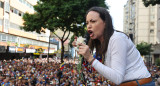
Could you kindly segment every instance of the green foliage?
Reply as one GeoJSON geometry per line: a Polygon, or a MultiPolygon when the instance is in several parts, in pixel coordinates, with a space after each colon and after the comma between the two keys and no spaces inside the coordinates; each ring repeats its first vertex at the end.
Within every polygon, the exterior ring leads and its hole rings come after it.
{"type": "Polygon", "coordinates": [[[25,13],[23,17],[24,22],[22,27],[20,28],[26,31],[36,31],[37,33],[41,33],[41,28],[46,28],[50,30],[52,32],[56,31],[58,29],[62,30],[64,33],[63,32],[63,37],[59,37],[59,36],[55,34],[61,41],[62,45],[62,52],[61,57],[63,58],[64,48],[63,44],[68,38],[70,34],[70,32],[73,32],[76,36],[77,34],[82,35],[86,34],[85,33],[85,14],[87,10],[93,6],[99,6],[104,7],[108,8],[107,7],[105,4],[104,0],[40,0],[36,3],[38,4],[34,6],[34,10],[37,11],[33,14],[25,13]],[[68,36],[66,38],[64,37],[67,31],[69,32],[68,36]]]}
{"type": "Polygon", "coordinates": [[[148,7],[150,5],[155,6],[153,5],[160,4],[160,0],[142,0],[145,7],[148,7]]]}
{"type": "Polygon", "coordinates": [[[151,49],[152,44],[151,44],[144,42],[139,43],[141,44],[137,44],[137,48],[141,54],[142,55],[149,55],[150,52],[154,50],[151,49]]]}
{"type": "Polygon", "coordinates": [[[16,42],[15,45],[17,48],[19,44],[16,42]]]}
{"type": "Polygon", "coordinates": [[[29,44],[25,44],[24,46],[25,48],[29,48],[29,44]]]}
{"type": "Polygon", "coordinates": [[[11,44],[11,42],[9,41],[7,41],[7,46],[10,46],[11,44]]]}
{"type": "Polygon", "coordinates": [[[157,66],[160,66],[160,58],[159,58],[158,59],[157,58],[155,62],[157,66]]]}
{"type": "Polygon", "coordinates": [[[74,34],[71,38],[70,43],[69,41],[69,45],[71,48],[72,46],[73,48],[72,43],[74,40],[75,35],[74,34]]]}
{"type": "Polygon", "coordinates": [[[85,21],[85,14],[88,9],[93,6],[98,6],[107,7],[104,2],[104,0],[39,0],[37,4],[37,5],[34,6],[34,8],[36,12],[33,14],[25,13],[23,17],[24,21],[25,21],[23,24],[24,26],[20,28],[23,29],[26,31],[35,31],[38,33],[40,33],[41,29],[41,27],[46,28],[47,28],[53,32],[58,29],[60,29],[63,31],[70,31],[76,33],[74,34],[82,33],[83,36],[84,34],[84,29],[83,29],[85,25],[84,23],[85,21]]]}

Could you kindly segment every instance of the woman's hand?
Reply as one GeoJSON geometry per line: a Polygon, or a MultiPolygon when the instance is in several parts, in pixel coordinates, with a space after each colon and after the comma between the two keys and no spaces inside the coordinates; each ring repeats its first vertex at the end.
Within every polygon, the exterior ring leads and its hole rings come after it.
{"type": "Polygon", "coordinates": [[[76,49],[78,54],[83,56],[89,63],[94,59],[91,53],[90,52],[89,46],[82,43],[79,43],[77,44],[77,37],[75,37],[73,42],[72,43],[72,44],[75,48],[76,49]],[[77,49],[77,45],[78,46],[79,49],[77,49]]]}
{"type": "Polygon", "coordinates": [[[90,52],[89,46],[82,43],[77,44],[79,45],[79,49],[78,54],[83,56],[89,63],[94,59],[91,53],[90,52]]]}

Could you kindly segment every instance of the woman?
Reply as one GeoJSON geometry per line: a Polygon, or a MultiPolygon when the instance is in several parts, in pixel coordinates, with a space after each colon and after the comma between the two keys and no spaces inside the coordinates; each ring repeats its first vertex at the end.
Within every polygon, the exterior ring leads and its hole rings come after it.
{"type": "MultiPolygon", "coordinates": [[[[83,56],[91,65],[97,71],[104,77],[117,85],[124,86],[155,86],[154,82],[152,82],[151,75],[148,71],[139,52],[129,37],[125,34],[123,32],[115,31],[113,28],[111,17],[107,10],[105,8],[99,7],[93,7],[87,12],[86,17],[87,30],[90,35],[90,37],[89,44],[87,45],[80,43],[78,44],[79,46],[78,54],[83,55],[83,56]],[[96,54],[97,56],[100,55],[102,56],[102,63],[95,59],[94,58],[90,52],[91,49],[93,52],[93,49],[96,49],[96,54]]],[[[71,43],[75,46],[76,42],[71,43]]]]}

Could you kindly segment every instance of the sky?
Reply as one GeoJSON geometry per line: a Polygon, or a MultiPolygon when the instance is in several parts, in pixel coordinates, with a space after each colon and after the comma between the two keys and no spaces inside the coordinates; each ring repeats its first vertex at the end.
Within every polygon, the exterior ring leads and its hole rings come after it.
{"type": "Polygon", "coordinates": [[[109,11],[112,18],[113,25],[116,30],[124,31],[123,30],[123,10],[124,6],[127,2],[127,0],[107,0],[105,1],[107,5],[108,7],[109,5],[109,11]]]}

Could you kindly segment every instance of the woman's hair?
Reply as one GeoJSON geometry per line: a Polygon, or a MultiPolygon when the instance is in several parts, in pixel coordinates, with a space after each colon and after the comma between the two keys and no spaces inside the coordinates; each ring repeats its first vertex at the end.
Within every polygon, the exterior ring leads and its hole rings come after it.
{"type": "Polygon", "coordinates": [[[104,56],[106,51],[107,51],[108,46],[110,37],[111,37],[114,31],[114,30],[111,17],[108,11],[107,10],[107,9],[100,7],[93,7],[91,8],[87,11],[86,16],[90,11],[94,11],[98,13],[99,13],[100,18],[104,21],[106,26],[105,26],[103,35],[104,41],[101,45],[101,42],[97,39],[93,39],[95,40],[90,39],[89,42],[89,44],[88,44],[91,50],[93,51],[94,48],[96,48],[96,57],[99,55],[104,55],[102,56],[106,57],[104,56]]]}

